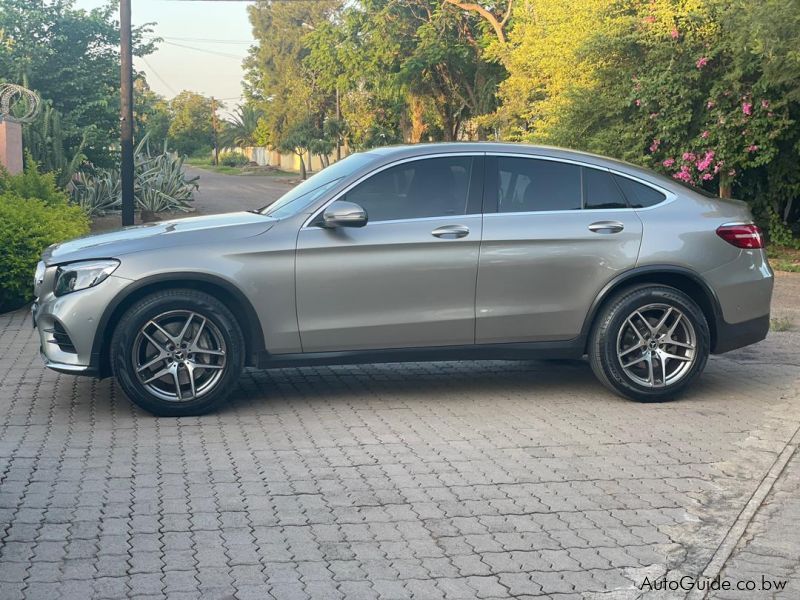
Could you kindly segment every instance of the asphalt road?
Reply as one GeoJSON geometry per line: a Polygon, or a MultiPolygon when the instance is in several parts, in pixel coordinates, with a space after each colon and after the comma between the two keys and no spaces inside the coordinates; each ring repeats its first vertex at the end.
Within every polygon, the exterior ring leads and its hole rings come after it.
{"type": "Polygon", "coordinates": [[[227,175],[189,166],[185,166],[187,174],[191,176],[199,176],[199,189],[195,196],[195,214],[210,214],[258,209],[275,201],[294,185],[295,179],[278,176],[254,175],[227,175]]]}

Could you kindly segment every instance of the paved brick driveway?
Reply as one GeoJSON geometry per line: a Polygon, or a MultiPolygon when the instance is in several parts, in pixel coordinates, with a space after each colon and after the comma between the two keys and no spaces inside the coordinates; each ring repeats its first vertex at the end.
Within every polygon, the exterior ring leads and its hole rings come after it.
{"type": "Polygon", "coordinates": [[[716,560],[732,580],[762,573],[793,578],[785,597],[799,595],[796,485],[799,461],[790,461],[769,495],[774,509],[741,521],[771,469],[796,448],[800,411],[798,399],[800,333],[774,333],[761,345],[712,359],[703,380],[683,402],[642,406],[617,398],[600,388],[583,362],[451,363],[296,369],[246,373],[228,409],[203,418],[157,419],[132,408],[111,380],[98,381],[62,376],[42,369],[26,312],[0,316],[0,598],[167,597],[171,598],[497,598],[536,596],[637,598],[643,577],[697,575],[716,560]],[[723,552],[732,538],[735,549],[730,561],[723,552]]]}

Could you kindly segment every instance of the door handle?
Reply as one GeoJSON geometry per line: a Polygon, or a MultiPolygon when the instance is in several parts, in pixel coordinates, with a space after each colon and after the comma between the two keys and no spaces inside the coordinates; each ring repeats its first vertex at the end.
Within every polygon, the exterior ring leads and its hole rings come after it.
{"type": "Polygon", "coordinates": [[[603,234],[608,234],[621,232],[624,228],[624,224],[617,221],[599,221],[589,225],[588,229],[593,232],[603,234]]]}
{"type": "Polygon", "coordinates": [[[430,233],[435,237],[446,239],[451,239],[466,237],[470,232],[469,227],[462,225],[447,225],[436,228],[430,233]]]}

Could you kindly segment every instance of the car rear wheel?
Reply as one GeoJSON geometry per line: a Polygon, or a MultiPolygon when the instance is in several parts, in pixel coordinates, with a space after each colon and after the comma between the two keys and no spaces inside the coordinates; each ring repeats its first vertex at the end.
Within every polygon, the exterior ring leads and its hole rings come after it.
{"type": "Polygon", "coordinates": [[[139,300],[125,312],[113,335],[111,345],[111,361],[113,372],[125,393],[138,406],[158,416],[178,416],[199,415],[214,409],[224,401],[242,370],[244,361],[244,343],[241,330],[234,316],[224,304],[206,293],[191,289],[162,290],[139,300]]]}
{"type": "Polygon", "coordinates": [[[710,351],[710,335],[708,325],[702,311],[688,295],[672,287],[648,284],[629,288],[613,297],[600,312],[593,328],[588,350],[591,367],[598,379],[612,391],[634,400],[644,402],[655,402],[673,399],[689,386],[703,371],[710,351]]]}

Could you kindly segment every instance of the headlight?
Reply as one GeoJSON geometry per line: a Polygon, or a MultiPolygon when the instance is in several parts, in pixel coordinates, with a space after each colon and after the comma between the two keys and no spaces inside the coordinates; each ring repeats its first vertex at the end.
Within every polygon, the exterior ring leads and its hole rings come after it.
{"type": "Polygon", "coordinates": [[[65,265],[58,268],[54,292],[58,296],[89,288],[98,284],[105,280],[120,264],[118,260],[97,260],[74,263],[65,265]]]}

